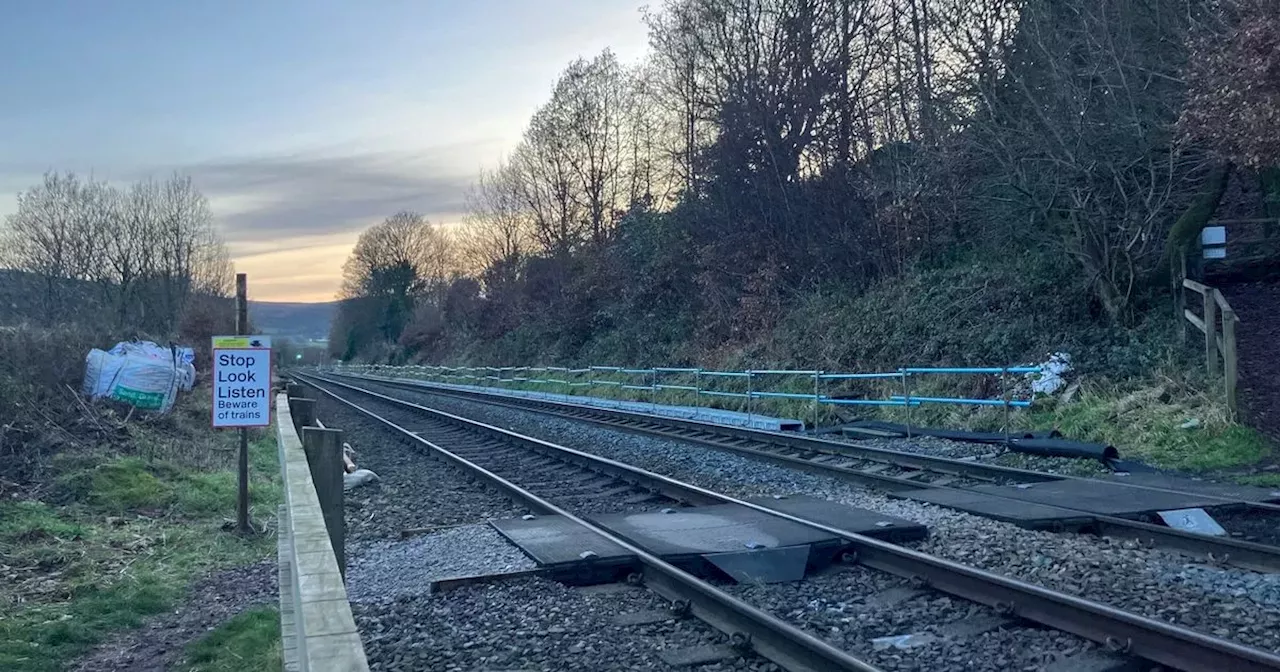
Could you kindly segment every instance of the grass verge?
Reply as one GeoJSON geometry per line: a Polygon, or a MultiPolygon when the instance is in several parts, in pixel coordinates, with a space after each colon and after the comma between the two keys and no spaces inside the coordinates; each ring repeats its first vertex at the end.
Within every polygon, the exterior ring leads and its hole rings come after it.
{"type": "Polygon", "coordinates": [[[1272,464],[1276,458],[1273,446],[1257,431],[1231,421],[1223,403],[1216,398],[1169,379],[1130,389],[1085,387],[1073,403],[1040,408],[1031,413],[1030,421],[1036,425],[1057,427],[1067,437],[1110,443],[1119,447],[1122,457],[1137,458],[1159,467],[1194,473],[1215,474],[1252,478],[1259,475],[1251,472],[1272,464]]]}
{"type": "MultiPolygon", "coordinates": [[[[1280,487],[1280,471],[1263,471],[1280,462],[1276,449],[1261,433],[1230,420],[1217,387],[1190,375],[1175,374],[1176,366],[1126,383],[1085,382],[1068,404],[1049,398],[1039,399],[1030,410],[1014,409],[1007,418],[1012,429],[1045,430],[1055,428],[1071,439],[1116,445],[1124,459],[1139,459],[1158,468],[1225,477],[1260,486],[1280,487]]],[[[849,407],[836,411],[824,405],[818,409],[823,424],[839,423],[841,418],[874,417],[920,426],[996,431],[1003,429],[1007,416],[1002,408],[928,404],[913,408],[909,414],[899,408],[849,407]]],[[[969,376],[952,379],[925,378],[913,383],[912,395],[999,398],[1002,390],[997,376],[969,376]]],[[[607,387],[540,386],[531,384],[503,384],[503,387],[643,401],[653,400],[648,390],[631,390],[619,386],[638,382],[615,374],[607,387]]],[[[709,406],[742,412],[748,410],[744,401],[735,398],[704,396],[697,398],[689,392],[664,390],[656,394],[656,403],[709,406]]],[[[754,412],[809,421],[815,412],[810,401],[768,398],[754,400],[754,412]]],[[[899,392],[895,380],[824,385],[823,394],[848,393],[853,397],[882,398],[899,392]]],[[[813,390],[812,376],[762,377],[756,390],[810,394],[813,390]]],[[[692,375],[665,374],[662,382],[672,385],[718,386],[722,391],[747,392],[743,379],[694,379],[692,375]]],[[[1019,385],[1021,377],[1010,377],[1009,385],[1019,385]]],[[[596,378],[610,375],[593,373],[596,378]]]]}
{"type": "Polygon", "coordinates": [[[280,614],[275,608],[264,607],[246,611],[229,620],[201,639],[188,646],[186,663],[180,669],[184,672],[264,672],[280,670],[282,666],[282,654],[280,634],[280,614]]]}
{"type": "MultiPolygon", "coordinates": [[[[133,430],[139,455],[121,456],[88,451],[62,456],[53,463],[54,484],[43,501],[0,501],[0,669],[10,672],[52,672],[61,668],[115,631],[138,626],[148,617],[172,607],[191,580],[213,569],[255,562],[273,553],[275,542],[268,534],[245,538],[223,528],[235,512],[236,474],[225,465],[211,467],[205,455],[198,467],[178,453],[166,453],[154,447],[171,441],[164,427],[142,426],[133,430]]],[[[255,524],[269,528],[281,496],[274,442],[264,436],[251,443],[251,491],[255,524]]],[[[211,448],[232,444],[231,434],[213,435],[204,425],[211,448]]]]}

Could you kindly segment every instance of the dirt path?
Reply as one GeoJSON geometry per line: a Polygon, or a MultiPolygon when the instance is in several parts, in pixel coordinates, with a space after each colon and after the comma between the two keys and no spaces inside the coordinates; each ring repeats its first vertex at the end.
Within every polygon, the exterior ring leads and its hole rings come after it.
{"type": "Polygon", "coordinates": [[[1224,294],[1240,319],[1237,329],[1240,385],[1238,389],[1242,420],[1280,443],[1280,282],[1239,284],[1225,288],[1224,294]]]}
{"type": "Polygon", "coordinates": [[[275,604],[277,599],[277,565],[271,560],[219,572],[202,579],[191,588],[178,608],[153,619],[143,626],[99,646],[72,668],[77,672],[162,672],[172,669],[182,660],[185,646],[245,609],[262,604],[275,604]]]}

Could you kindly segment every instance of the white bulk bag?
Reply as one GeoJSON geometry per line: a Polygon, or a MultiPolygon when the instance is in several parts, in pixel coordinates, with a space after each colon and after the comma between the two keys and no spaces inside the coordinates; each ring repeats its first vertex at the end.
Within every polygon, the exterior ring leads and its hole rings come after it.
{"type": "Polygon", "coordinates": [[[95,349],[86,356],[86,372],[82,389],[86,395],[92,398],[108,397],[128,403],[140,409],[165,413],[171,409],[184,376],[178,370],[173,361],[154,358],[148,353],[132,352],[128,354],[116,355],[95,349]]]}

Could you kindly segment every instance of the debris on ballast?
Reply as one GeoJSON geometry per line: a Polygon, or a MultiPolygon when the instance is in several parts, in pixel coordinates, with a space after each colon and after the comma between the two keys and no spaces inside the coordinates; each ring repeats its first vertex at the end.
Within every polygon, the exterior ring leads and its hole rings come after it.
{"type": "Polygon", "coordinates": [[[353,472],[343,474],[343,489],[346,491],[371,483],[377,482],[379,478],[375,472],[367,469],[357,469],[353,472]]]}
{"type": "Polygon", "coordinates": [[[873,649],[877,651],[882,651],[891,648],[905,650],[928,645],[936,641],[936,637],[927,633],[914,633],[882,637],[872,639],[873,649]]]}
{"type": "Polygon", "coordinates": [[[354,472],[357,468],[353,459],[355,454],[354,450],[349,443],[344,442],[342,448],[342,457],[344,464],[344,473],[349,474],[354,472]]]}

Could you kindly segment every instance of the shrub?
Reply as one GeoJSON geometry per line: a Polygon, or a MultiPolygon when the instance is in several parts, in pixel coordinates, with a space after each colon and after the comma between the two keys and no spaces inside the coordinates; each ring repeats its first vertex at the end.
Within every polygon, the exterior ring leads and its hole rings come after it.
{"type": "Polygon", "coordinates": [[[981,261],[940,269],[916,270],[882,282],[861,295],[849,295],[833,287],[801,296],[780,327],[769,339],[756,342],[747,354],[753,359],[809,368],[862,371],[892,369],[905,365],[997,366],[1038,361],[1054,350],[1070,351],[1079,370],[1122,377],[1141,373],[1168,354],[1168,341],[1173,329],[1162,311],[1154,311],[1145,322],[1132,329],[1115,326],[1102,317],[1087,288],[1069,266],[1038,260],[981,261]]]}
{"type": "Polygon", "coordinates": [[[114,344],[112,336],[76,327],[43,328],[22,326],[0,328],[0,458],[8,465],[3,480],[15,484],[23,484],[37,477],[42,471],[48,456],[63,446],[78,447],[100,439],[111,432],[110,427],[98,423],[84,408],[78,396],[83,376],[85,356],[91,348],[114,344]]]}

